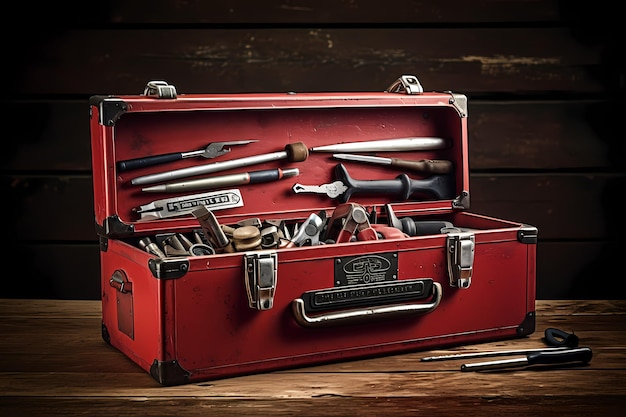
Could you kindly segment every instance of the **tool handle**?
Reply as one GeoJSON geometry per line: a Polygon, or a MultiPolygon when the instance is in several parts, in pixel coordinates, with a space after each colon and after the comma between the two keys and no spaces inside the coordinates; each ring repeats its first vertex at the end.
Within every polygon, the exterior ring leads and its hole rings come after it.
{"type": "Polygon", "coordinates": [[[353,194],[365,193],[366,194],[386,194],[393,195],[402,201],[408,200],[410,196],[416,193],[425,193],[433,195],[437,199],[444,199],[453,198],[454,188],[454,181],[451,175],[434,175],[428,178],[421,180],[414,180],[404,173],[392,180],[358,180],[351,178],[343,164],[338,164],[335,168],[335,174],[337,178],[343,182],[347,189],[343,194],[338,197],[339,203],[346,203],[353,194]]]}
{"type": "Polygon", "coordinates": [[[418,236],[431,235],[443,233],[442,230],[446,228],[451,228],[455,226],[451,222],[435,220],[429,221],[423,221],[413,220],[411,217],[399,219],[402,227],[402,231],[410,236],[418,236]]]}
{"type": "Polygon", "coordinates": [[[576,348],[554,351],[544,351],[528,354],[527,359],[529,365],[538,364],[552,364],[574,362],[579,362],[586,363],[590,361],[592,357],[592,353],[591,349],[587,347],[576,348]]]}
{"type": "Polygon", "coordinates": [[[435,174],[445,174],[450,172],[452,168],[452,164],[451,161],[445,160],[410,160],[395,158],[391,158],[391,165],[398,168],[414,171],[435,174]]]}
{"type": "Polygon", "coordinates": [[[179,152],[175,153],[171,153],[158,155],[139,158],[123,161],[119,161],[117,164],[117,168],[118,172],[122,172],[135,169],[152,166],[169,162],[171,162],[183,159],[182,153],[179,152]]]}
{"type": "MultiPolygon", "coordinates": [[[[278,168],[274,169],[271,169],[255,171],[248,172],[249,180],[249,184],[253,184],[260,183],[269,182],[277,180],[282,179],[285,173],[283,169],[278,168]]],[[[298,171],[296,168],[295,170],[297,173],[298,171]]]]}
{"type": "Polygon", "coordinates": [[[547,328],[544,333],[545,337],[546,343],[551,346],[566,346],[571,348],[578,347],[579,339],[575,334],[571,333],[571,334],[559,329],[553,328],[547,328]]]}

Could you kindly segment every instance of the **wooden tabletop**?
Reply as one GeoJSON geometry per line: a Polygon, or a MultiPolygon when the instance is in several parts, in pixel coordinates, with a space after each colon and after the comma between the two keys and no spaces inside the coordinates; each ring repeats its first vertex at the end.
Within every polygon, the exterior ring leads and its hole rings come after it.
{"type": "Polygon", "coordinates": [[[454,349],[425,351],[176,386],[163,387],[127,358],[101,340],[100,303],[95,301],[31,300],[0,299],[0,416],[36,415],[143,416],[240,416],[251,415],[274,416],[451,416],[455,415],[474,416],[618,416],[626,404],[626,301],[537,301],[537,325],[535,333],[526,338],[458,347],[454,349]],[[548,326],[575,333],[580,339],[580,345],[591,347],[593,359],[587,365],[559,367],[543,365],[484,372],[460,372],[460,365],[478,360],[420,361],[423,357],[450,353],[539,348],[546,347],[542,339],[548,326]]]}

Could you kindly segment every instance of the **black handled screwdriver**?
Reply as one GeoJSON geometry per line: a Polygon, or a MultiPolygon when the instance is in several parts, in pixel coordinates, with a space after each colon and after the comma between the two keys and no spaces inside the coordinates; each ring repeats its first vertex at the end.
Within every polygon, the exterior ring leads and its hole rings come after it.
{"type": "Polygon", "coordinates": [[[202,157],[208,159],[214,158],[228,153],[232,150],[224,146],[243,145],[259,141],[257,140],[241,140],[239,141],[213,142],[208,144],[205,148],[198,150],[183,152],[176,152],[164,154],[147,156],[129,160],[117,162],[117,170],[120,172],[162,164],[188,158],[202,157]]]}
{"type": "Polygon", "coordinates": [[[592,357],[592,350],[586,346],[581,348],[576,348],[560,350],[547,350],[530,353],[524,357],[476,363],[470,363],[461,365],[461,371],[473,371],[499,369],[532,365],[539,364],[559,364],[579,362],[582,363],[588,363],[592,357]]]}

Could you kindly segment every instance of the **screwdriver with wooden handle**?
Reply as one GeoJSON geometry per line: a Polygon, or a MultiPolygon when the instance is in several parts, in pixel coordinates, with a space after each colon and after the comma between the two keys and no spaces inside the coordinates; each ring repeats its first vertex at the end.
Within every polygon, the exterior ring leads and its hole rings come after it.
{"type": "Polygon", "coordinates": [[[447,160],[432,160],[428,159],[418,160],[411,160],[395,158],[391,158],[363,155],[338,153],[333,155],[334,159],[371,163],[381,165],[389,165],[397,168],[425,173],[436,174],[444,174],[449,173],[452,169],[452,162],[447,160]]]}

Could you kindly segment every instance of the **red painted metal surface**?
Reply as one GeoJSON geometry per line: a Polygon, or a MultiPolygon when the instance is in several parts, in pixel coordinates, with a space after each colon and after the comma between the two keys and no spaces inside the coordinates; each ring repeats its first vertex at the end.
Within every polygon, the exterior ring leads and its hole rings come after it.
{"type": "MultiPolygon", "coordinates": [[[[200,226],[193,216],[141,222],[132,209],[150,201],[175,195],[142,193],[129,180],[148,173],[280,151],[290,143],[303,142],[310,148],[329,144],[409,137],[444,137],[452,143],[447,149],[414,152],[386,152],[378,156],[408,159],[448,159],[454,163],[455,197],[469,192],[467,119],[443,92],[414,95],[388,93],[312,94],[187,95],[165,100],[142,96],[117,97],[126,106],[113,126],[103,126],[102,107],[93,104],[91,123],[96,224],[103,235],[101,255],[103,322],[109,342],[162,383],[176,384],[327,362],[519,336],[534,331],[525,326],[534,325],[536,241],[520,241],[520,234],[528,225],[478,215],[453,205],[451,200],[425,199],[402,201],[383,195],[356,195],[350,200],[383,214],[382,205],[391,203],[398,217],[439,218],[475,233],[474,261],[470,288],[461,289],[450,285],[445,234],[304,247],[277,250],[277,280],[273,307],[264,311],[249,308],[246,292],[243,253],[189,257],[186,273],[176,277],[158,277],[150,266],[155,257],[135,246],[136,238],[166,232],[187,232],[200,226]],[[335,263],[343,259],[374,254],[390,255],[397,261],[397,282],[431,278],[442,290],[422,300],[426,305],[439,295],[440,303],[424,314],[396,317],[373,317],[356,324],[331,323],[311,328],[300,324],[293,305],[305,292],[336,288],[335,263]],[[121,173],[115,171],[116,161],[158,154],[204,148],[209,142],[258,139],[256,143],[234,147],[229,154],[211,160],[193,159],[121,173]],[[122,271],[132,284],[134,333],[132,339],[119,326],[118,314],[126,314],[116,306],[116,287],[109,282],[116,271],[122,271]],[[154,374],[155,363],[161,364],[159,376],[154,374]]],[[[265,169],[295,167],[301,169],[298,177],[240,187],[245,206],[214,213],[223,225],[253,217],[298,222],[321,210],[331,213],[337,202],[324,195],[292,193],[293,183],[316,185],[333,182],[333,167],[339,162],[326,153],[312,153],[302,162],[277,161],[213,174],[217,175],[265,169]]],[[[403,172],[384,166],[346,162],[351,177],[363,180],[391,180],[403,172]]],[[[410,178],[419,179],[427,176],[409,172],[410,178]]]]}

